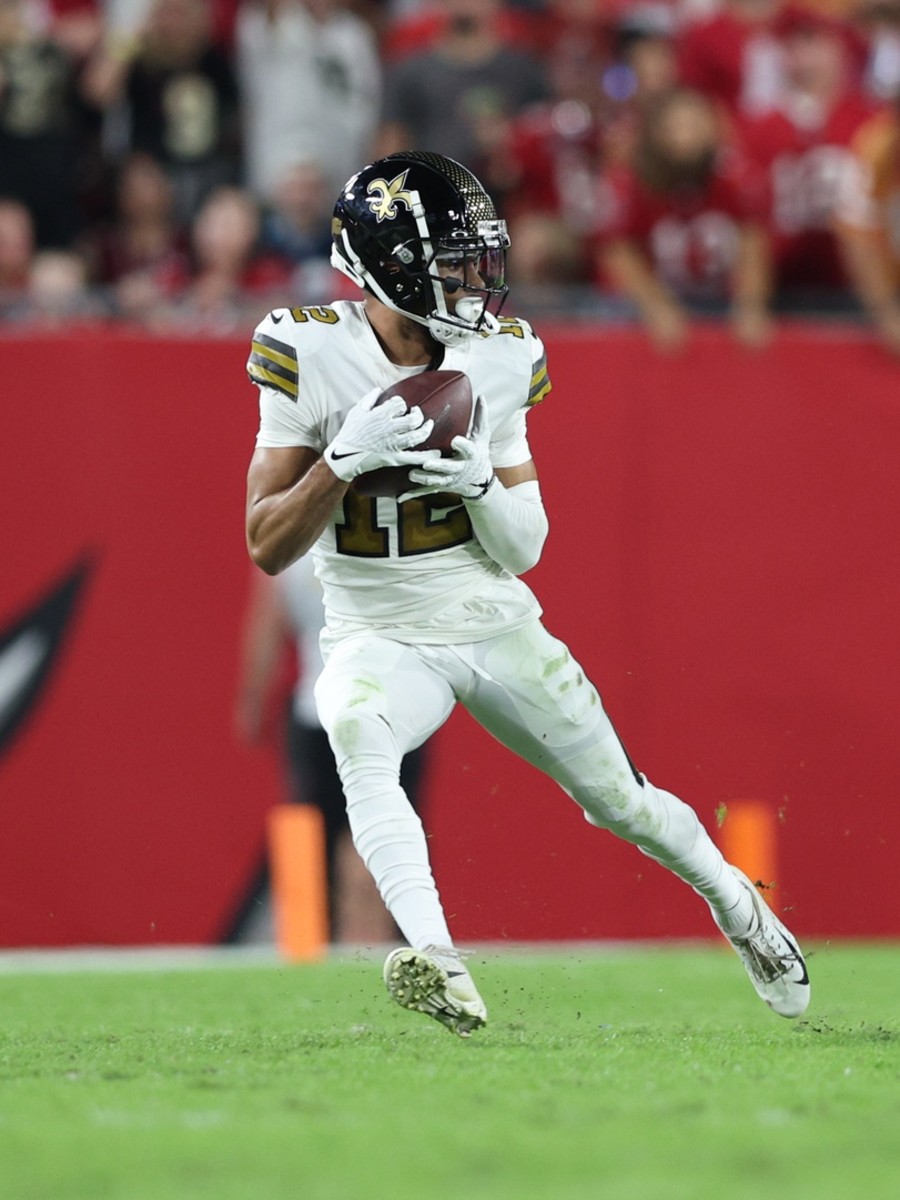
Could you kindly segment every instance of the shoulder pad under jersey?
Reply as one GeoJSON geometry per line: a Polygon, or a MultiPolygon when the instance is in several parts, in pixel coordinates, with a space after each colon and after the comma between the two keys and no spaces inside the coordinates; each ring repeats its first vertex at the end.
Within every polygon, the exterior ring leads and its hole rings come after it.
{"type": "Polygon", "coordinates": [[[319,347],[323,331],[338,324],[342,317],[335,308],[324,306],[303,306],[273,310],[259,324],[253,334],[247,366],[248,375],[254,384],[275,389],[295,402],[298,396],[298,360],[314,353],[319,347]]]}
{"type": "Polygon", "coordinates": [[[528,353],[531,365],[531,373],[526,406],[532,406],[544,399],[552,387],[548,372],[546,354],[543,344],[527,320],[510,316],[502,316],[498,318],[500,329],[494,336],[496,338],[505,335],[522,345],[522,353],[528,353]]]}

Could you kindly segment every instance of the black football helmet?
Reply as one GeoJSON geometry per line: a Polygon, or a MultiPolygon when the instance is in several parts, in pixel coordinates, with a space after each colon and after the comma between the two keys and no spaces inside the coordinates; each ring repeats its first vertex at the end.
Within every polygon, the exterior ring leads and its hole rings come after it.
{"type": "Polygon", "coordinates": [[[387,306],[426,326],[437,340],[450,347],[481,332],[495,332],[499,326],[496,318],[508,291],[505,281],[506,253],[509,243],[505,220],[498,219],[492,200],[475,176],[456,161],[434,153],[413,151],[392,154],[367,166],[348,181],[336,202],[332,224],[332,264],[387,306]],[[452,309],[447,306],[447,296],[462,292],[452,309]]]}

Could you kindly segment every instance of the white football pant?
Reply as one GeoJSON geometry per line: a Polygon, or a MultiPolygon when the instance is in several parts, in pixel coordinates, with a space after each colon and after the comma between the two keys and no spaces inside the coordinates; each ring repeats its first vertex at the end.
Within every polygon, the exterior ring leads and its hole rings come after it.
{"type": "Polygon", "coordinates": [[[537,621],[489,640],[456,645],[409,645],[371,634],[348,637],[331,650],[316,687],[317,708],[333,749],[347,803],[349,821],[355,845],[374,878],[390,912],[412,946],[453,945],[432,876],[422,825],[398,783],[402,755],[421,744],[445,722],[458,700],[496,739],[554,779],[583,809],[588,821],[633,843],[695,888],[718,912],[745,903],[742,891],[692,809],[635,772],[604,710],[599,695],[565,646],[537,621]]]}

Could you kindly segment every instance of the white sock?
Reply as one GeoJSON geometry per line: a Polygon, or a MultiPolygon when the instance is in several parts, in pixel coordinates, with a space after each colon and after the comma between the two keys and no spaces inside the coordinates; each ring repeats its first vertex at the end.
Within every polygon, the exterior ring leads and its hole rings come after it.
{"type": "Polygon", "coordinates": [[[355,846],[373,877],[389,911],[411,946],[421,949],[428,945],[453,946],[430,866],[426,840],[421,822],[398,783],[386,786],[382,780],[378,791],[371,790],[371,783],[360,797],[351,780],[346,784],[349,816],[355,846]]]}

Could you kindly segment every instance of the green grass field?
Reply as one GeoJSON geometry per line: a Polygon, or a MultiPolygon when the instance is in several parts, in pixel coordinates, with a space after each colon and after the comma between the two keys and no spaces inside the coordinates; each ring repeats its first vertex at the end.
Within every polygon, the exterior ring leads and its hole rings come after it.
{"type": "Polygon", "coordinates": [[[821,945],[810,961],[814,1000],[807,1019],[788,1023],[758,1002],[737,959],[725,948],[573,950],[546,955],[477,953],[470,964],[492,1013],[489,1027],[464,1043],[428,1019],[392,1006],[380,980],[380,961],[335,960],[315,966],[239,965],[183,969],[47,973],[0,969],[0,1196],[5,1200],[216,1199],[397,1200],[440,1197],[471,1200],[706,1200],[783,1197],[793,1200],[847,1200],[900,1197],[900,947],[821,945]]]}

